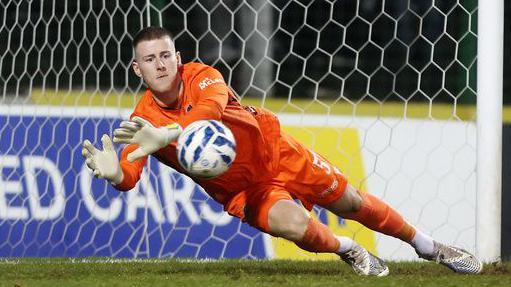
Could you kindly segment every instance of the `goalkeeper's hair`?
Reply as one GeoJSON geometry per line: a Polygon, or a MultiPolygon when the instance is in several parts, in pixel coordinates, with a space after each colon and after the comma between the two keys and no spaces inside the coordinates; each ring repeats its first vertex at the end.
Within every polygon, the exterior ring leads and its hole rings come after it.
{"type": "Polygon", "coordinates": [[[166,29],[162,27],[156,26],[151,26],[144,28],[137,33],[133,40],[132,44],[134,49],[135,49],[140,42],[144,41],[148,41],[158,39],[165,37],[169,37],[172,41],[173,40],[173,36],[171,32],[166,29]]]}

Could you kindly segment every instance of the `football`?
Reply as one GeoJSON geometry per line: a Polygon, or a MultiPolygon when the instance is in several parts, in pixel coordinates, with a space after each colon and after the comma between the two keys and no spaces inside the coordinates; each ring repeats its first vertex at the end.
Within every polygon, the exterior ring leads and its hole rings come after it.
{"type": "Polygon", "coordinates": [[[233,162],[236,156],[236,142],[231,130],[222,123],[214,120],[200,120],[193,123],[186,127],[178,138],[177,147],[177,156],[180,164],[191,176],[206,179],[213,178],[219,176],[227,171],[233,162]]]}

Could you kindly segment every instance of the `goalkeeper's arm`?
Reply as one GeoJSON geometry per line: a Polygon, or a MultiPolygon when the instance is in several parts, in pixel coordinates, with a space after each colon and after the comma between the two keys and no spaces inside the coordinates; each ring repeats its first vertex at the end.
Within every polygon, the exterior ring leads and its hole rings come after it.
{"type": "Polygon", "coordinates": [[[115,185],[120,183],[123,181],[124,177],[117,155],[112,142],[108,135],[103,135],[101,139],[103,146],[102,150],[95,148],[89,140],[83,141],[82,155],[85,159],[86,164],[92,171],[94,176],[105,179],[115,185]]]}
{"type": "Polygon", "coordinates": [[[124,147],[121,153],[120,165],[123,173],[123,181],[113,186],[120,191],[126,191],[132,189],[136,184],[139,180],[141,176],[143,168],[147,161],[147,156],[141,158],[132,162],[127,159],[128,155],[139,147],[136,145],[129,144],[124,147]]]}
{"type": "Polygon", "coordinates": [[[109,136],[103,135],[102,137],[103,149],[98,149],[93,146],[89,140],[85,140],[83,143],[82,155],[85,159],[86,164],[92,171],[94,176],[98,178],[103,178],[107,180],[118,190],[125,191],[132,189],[136,184],[140,178],[144,166],[146,162],[146,157],[133,162],[127,161],[127,155],[139,147],[135,145],[126,145],[121,154],[121,160],[119,161],[111,140],[109,136]]]}
{"type": "Polygon", "coordinates": [[[136,116],[129,121],[123,121],[120,126],[120,127],[114,130],[114,137],[113,141],[117,143],[124,143],[138,146],[135,149],[127,153],[126,157],[129,162],[134,162],[139,159],[146,157],[165,147],[178,138],[182,131],[182,129],[180,125],[176,123],[161,127],[155,127],[148,121],[140,117],[136,116]]]}

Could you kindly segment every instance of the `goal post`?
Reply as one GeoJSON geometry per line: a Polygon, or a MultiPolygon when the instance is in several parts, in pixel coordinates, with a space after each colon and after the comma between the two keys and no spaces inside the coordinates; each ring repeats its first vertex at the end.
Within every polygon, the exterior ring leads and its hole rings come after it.
{"type": "MultiPolygon", "coordinates": [[[[358,189],[375,195],[390,203],[412,223],[440,241],[456,245],[476,253],[487,263],[500,257],[502,98],[503,1],[450,1],[270,0],[218,1],[206,0],[58,1],[52,0],[32,1],[15,0],[0,2],[0,210],[0,257],[33,256],[191,257],[196,258],[326,258],[300,251],[292,244],[271,238],[229,216],[193,182],[151,159],[137,187],[128,193],[119,193],[103,181],[92,178],[80,155],[82,140],[89,139],[98,145],[102,134],[109,133],[129,115],[145,86],[131,71],[133,55],[131,41],[137,32],[148,25],[162,25],[171,31],[184,62],[199,61],[217,68],[244,104],[260,105],[277,113],[284,130],[337,165],[358,189]]],[[[379,235],[351,221],[336,217],[316,207],[311,214],[337,233],[352,237],[373,252],[388,260],[417,260],[413,250],[398,240],[379,235]]]]}
{"type": "Polygon", "coordinates": [[[476,232],[477,254],[482,260],[489,262],[500,260],[501,252],[502,170],[502,126],[503,88],[504,8],[504,0],[499,0],[482,2],[478,9],[478,72],[477,87],[478,91],[477,104],[477,225],[476,232]]]}

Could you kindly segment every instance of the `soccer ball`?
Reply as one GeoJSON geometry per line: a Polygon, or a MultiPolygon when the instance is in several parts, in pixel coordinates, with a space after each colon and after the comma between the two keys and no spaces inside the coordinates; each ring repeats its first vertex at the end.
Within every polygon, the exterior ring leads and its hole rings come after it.
{"type": "Polygon", "coordinates": [[[236,143],[233,135],[229,128],[220,122],[213,120],[200,120],[193,123],[186,127],[178,139],[177,146],[177,155],[180,165],[192,176],[207,179],[216,177],[224,173],[228,170],[235,158],[236,154],[236,143]]]}

